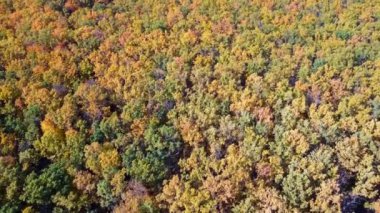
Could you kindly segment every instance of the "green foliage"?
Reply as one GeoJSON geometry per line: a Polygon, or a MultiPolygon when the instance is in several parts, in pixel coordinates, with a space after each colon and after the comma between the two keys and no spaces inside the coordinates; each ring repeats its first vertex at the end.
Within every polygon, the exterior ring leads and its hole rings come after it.
{"type": "Polygon", "coordinates": [[[377,96],[376,98],[371,101],[372,109],[372,114],[374,118],[375,119],[379,119],[380,117],[380,96],[377,96]]]}
{"type": "Polygon", "coordinates": [[[98,122],[94,122],[96,123],[93,123],[93,133],[90,138],[91,141],[96,141],[103,142],[105,138],[104,134],[101,130],[100,124],[98,122]]]}
{"type": "Polygon", "coordinates": [[[70,189],[70,178],[60,164],[51,164],[47,169],[42,170],[41,174],[32,173],[27,176],[25,180],[25,184],[23,188],[23,192],[20,198],[29,204],[47,205],[51,202],[50,198],[55,195],[60,194],[67,194],[70,189]]]}
{"type": "Polygon", "coordinates": [[[30,140],[28,141],[33,141],[37,140],[40,136],[39,123],[41,120],[42,113],[39,107],[35,105],[33,106],[28,107],[28,108],[24,113],[24,123],[26,126],[25,139],[30,140]]]}
{"type": "Polygon", "coordinates": [[[133,160],[126,159],[124,165],[129,168],[128,174],[132,176],[133,178],[146,184],[152,186],[158,185],[164,179],[165,179],[168,172],[168,169],[162,159],[152,154],[148,154],[144,156],[141,151],[136,153],[131,153],[132,150],[127,150],[126,155],[132,155],[130,156],[133,160]]]}
{"type": "Polygon", "coordinates": [[[107,181],[103,180],[99,182],[97,186],[97,194],[101,199],[100,203],[102,207],[106,207],[109,206],[115,202],[115,199],[113,198],[110,184],[107,181]]]}
{"type": "Polygon", "coordinates": [[[164,125],[160,127],[155,124],[151,124],[145,132],[144,135],[144,141],[145,147],[139,146],[138,142],[131,145],[126,151],[123,157],[123,162],[126,168],[128,168],[127,173],[135,179],[144,183],[150,186],[158,186],[164,179],[168,177],[170,171],[175,168],[176,162],[178,159],[178,155],[181,149],[181,142],[178,137],[178,134],[173,127],[164,125]]]}
{"type": "Polygon", "coordinates": [[[288,175],[284,178],[282,185],[284,193],[288,199],[290,203],[291,204],[302,209],[308,208],[308,201],[312,195],[313,191],[311,187],[311,182],[307,176],[306,174],[297,172],[291,170],[288,175]]]}
{"type": "Polygon", "coordinates": [[[350,39],[352,36],[351,32],[344,30],[339,30],[341,31],[337,31],[336,34],[336,35],[339,39],[346,40],[350,39]]]}
{"type": "Polygon", "coordinates": [[[3,163],[0,163],[0,205],[1,203],[0,211],[3,212],[15,212],[19,211],[20,207],[20,203],[19,192],[21,191],[22,185],[23,174],[20,172],[20,168],[17,166],[4,165],[3,163]]]}
{"type": "Polygon", "coordinates": [[[315,71],[320,67],[324,66],[327,62],[326,61],[326,60],[319,58],[315,59],[315,60],[312,65],[312,70],[315,71]]]}

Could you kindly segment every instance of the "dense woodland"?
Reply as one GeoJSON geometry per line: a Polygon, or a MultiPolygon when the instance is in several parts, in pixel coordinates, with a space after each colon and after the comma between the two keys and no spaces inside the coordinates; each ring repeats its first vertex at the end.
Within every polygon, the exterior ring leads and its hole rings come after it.
{"type": "Polygon", "coordinates": [[[186,212],[372,212],[380,210],[380,0],[90,0],[0,0],[0,213],[65,212],[186,212]]]}

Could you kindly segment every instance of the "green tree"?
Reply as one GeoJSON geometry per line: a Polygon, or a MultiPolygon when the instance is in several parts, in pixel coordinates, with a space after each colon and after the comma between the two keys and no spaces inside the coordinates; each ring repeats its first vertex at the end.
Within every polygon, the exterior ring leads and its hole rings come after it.
{"type": "Polygon", "coordinates": [[[127,168],[127,173],[135,179],[149,186],[158,186],[169,174],[175,167],[181,150],[181,141],[178,134],[174,128],[174,127],[165,125],[159,126],[156,124],[152,124],[144,131],[144,146],[142,147],[136,142],[128,147],[123,157],[123,164],[127,168]]]}
{"type": "Polygon", "coordinates": [[[41,171],[41,175],[33,172],[26,177],[22,195],[19,197],[24,201],[29,204],[42,205],[48,205],[52,202],[51,198],[58,194],[65,194],[69,193],[71,186],[71,182],[70,178],[64,169],[61,164],[51,164],[49,167],[41,171]]]}

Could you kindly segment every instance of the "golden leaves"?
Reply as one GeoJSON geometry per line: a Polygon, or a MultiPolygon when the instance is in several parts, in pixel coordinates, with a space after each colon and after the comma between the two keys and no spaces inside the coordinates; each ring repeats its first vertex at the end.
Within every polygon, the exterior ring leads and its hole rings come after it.
{"type": "Polygon", "coordinates": [[[179,124],[179,129],[181,133],[182,139],[186,142],[193,146],[197,146],[204,140],[202,135],[198,128],[188,119],[182,119],[179,124]]]}
{"type": "Polygon", "coordinates": [[[13,134],[7,134],[0,131],[0,156],[7,155],[13,155],[16,150],[17,144],[18,143],[17,140],[16,136],[13,134]]]}
{"type": "Polygon", "coordinates": [[[347,169],[354,172],[358,171],[358,165],[364,156],[366,152],[365,148],[361,146],[359,139],[356,137],[352,137],[350,138],[345,138],[341,141],[339,141],[336,145],[337,155],[340,163],[347,169]]]}
{"type": "Polygon", "coordinates": [[[73,182],[76,188],[88,194],[94,193],[96,189],[97,177],[89,172],[85,171],[80,171],[75,174],[75,176],[73,182]]]}
{"type": "Polygon", "coordinates": [[[112,147],[111,143],[99,144],[98,142],[94,142],[84,148],[85,149],[86,167],[93,171],[94,173],[99,175],[100,174],[108,172],[110,170],[117,168],[121,165],[121,158],[119,154],[116,149],[112,147]]]}
{"type": "Polygon", "coordinates": [[[339,193],[339,188],[338,183],[334,180],[329,180],[322,182],[322,184],[316,190],[316,196],[315,200],[311,201],[311,211],[316,212],[340,212],[341,210],[340,204],[341,202],[341,196],[339,193]]]}
{"type": "Polygon", "coordinates": [[[131,131],[133,136],[137,138],[142,137],[143,134],[145,130],[146,126],[146,120],[144,119],[135,119],[131,125],[131,131]]]}
{"type": "Polygon", "coordinates": [[[120,166],[121,162],[120,156],[117,151],[116,149],[111,149],[107,150],[107,149],[103,151],[98,155],[100,166],[102,171],[105,171],[106,169],[113,168],[120,166]]]}
{"type": "Polygon", "coordinates": [[[128,184],[125,191],[122,196],[122,199],[120,203],[113,211],[115,213],[122,213],[126,212],[135,213],[141,212],[141,208],[140,208],[142,204],[151,203],[153,199],[149,196],[148,191],[141,183],[131,180],[128,184]]]}
{"type": "Polygon", "coordinates": [[[305,154],[309,149],[310,145],[307,140],[305,136],[296,129],[297,130],[291,130],[284,133],[284,143],[295,151],[296,154],[305,154]]]}

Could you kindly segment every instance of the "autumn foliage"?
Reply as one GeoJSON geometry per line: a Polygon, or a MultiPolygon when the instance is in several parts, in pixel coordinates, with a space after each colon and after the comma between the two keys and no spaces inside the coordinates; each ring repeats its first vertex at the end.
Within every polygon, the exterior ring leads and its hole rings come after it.
{"type": "Polygon", "coordinates": [[[252,212],[380,212],[380,2],[376,0],[217,0],[0,0],[0,212],[252,212]]]}

